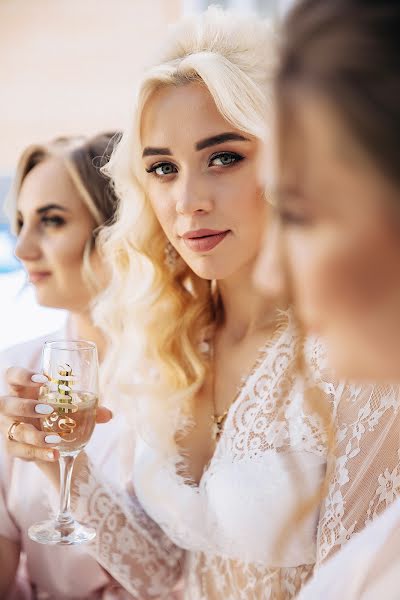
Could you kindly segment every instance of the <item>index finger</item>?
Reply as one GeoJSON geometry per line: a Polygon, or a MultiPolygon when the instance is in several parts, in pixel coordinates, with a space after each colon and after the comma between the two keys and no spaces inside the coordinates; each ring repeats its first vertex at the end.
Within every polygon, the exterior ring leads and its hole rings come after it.
{"type": "Polygon", "coordinates": [[[49,380],[43,375],[31,370],[19,367],[10,367],[6,372],[5,378],[10,390],[18,395],[18,396],[28,398],[37,397],[40,386],[49,380]]]}
{"type": "Polygon", "coordinates": [[[28,419],[46,417],[52,413],[54,409],[50,404],[37,402],[37,400],[21,398],[13,396],[0,396],[0,414],[16,418],[28,419]]]}

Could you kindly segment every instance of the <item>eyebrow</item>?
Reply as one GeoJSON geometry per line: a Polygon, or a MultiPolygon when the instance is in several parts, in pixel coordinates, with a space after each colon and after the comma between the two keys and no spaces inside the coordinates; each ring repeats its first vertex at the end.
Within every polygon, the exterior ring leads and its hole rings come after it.
{"type": "MultiPolygon", "coordinates": [[[[63,206],[53,203],[43,206],[36,210],[37,215],[38,214],[42,214],[48,211],[48,210],[55,209],[60,210],[65,212],[69,212],[69,209],[63,206]]],[[[18,215],[22,215],[22,213],[20,210],[16,210],[18,215]]]]}
{"type": "MultiPolygon", "coordinates": [[[[54,204],[46,204],[46,206],[42,206],[36,210],[36,214],[41,215],[45,213],[49,210],[61,210],[64,212],[70,212],[68,208],[65,206],[61,206],[61,204],[56,204],[52,203],[54,204]]],[[[19,210],[17,210],[17,216],[18,218],[22,218],[22,212],[19,210]]]]}
{"type": "Polygon", "coordinates": [[[42,214],[48,211],[48,210],[55,209],[60,210],[66,212],[68,212],[68,208],[62,206],[54,203],[52,203],[39,208],[36,212],[39,214],[42,214]]]}
{"type": "Polygon", "coordinates": [[[234,132],[226,132],[219,134],[206,138],[196,143],[195,148],[198,152],[199,151],[208,147],[216,145],[221,144],[227,141],[249,141],[249,139],[242,135],[234,132]]]}
{"type": "MultiPolygon", "coordinates": [[[[198,151],[202,150],[208,147],[224,143],[228,141],[249,141],[249,139],[242,135],[234,132],[227,132],[219,134],[201,140],[195,144],[195,150],[198,151]]],[[[145,147],[142,154],[142,157],[158,155],[166,155],[171,156],[172,154],[171,150],[167,147],[145,147]]]]}
{"type": "Polygon", "coordinates": [[[142,158],[147,157],[145,156],[162,155],[167,155],[171,156],[172,154],[171,150],[169,148],[165,147],[145,147],[142,154],[142,158]]]}

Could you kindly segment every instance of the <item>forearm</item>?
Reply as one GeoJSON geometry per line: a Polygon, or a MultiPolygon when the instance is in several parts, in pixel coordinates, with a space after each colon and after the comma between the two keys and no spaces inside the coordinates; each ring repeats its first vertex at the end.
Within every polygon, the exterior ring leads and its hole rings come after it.
{"type": "Polygon", "coordinates": [[[134,495],[127,492],[119,493],[97,478],[94,470],[87,460],[85,455],[78,458],[72,488],[72,506],[75,517],[96,529],[97,535],[95,541],[87,549],[105,570],[134,597],[143,600],[166,596],[173,588],[180,575],[183,551],[175,546],[145,512],[134,495]]]}
{"type": "Polygon", "coordinates": [[[0,598],[6,598],[8,592],[12,586],[15,580],[19,562],[20,548],[18,543],[2,536],[0,536],[0,598]]]}

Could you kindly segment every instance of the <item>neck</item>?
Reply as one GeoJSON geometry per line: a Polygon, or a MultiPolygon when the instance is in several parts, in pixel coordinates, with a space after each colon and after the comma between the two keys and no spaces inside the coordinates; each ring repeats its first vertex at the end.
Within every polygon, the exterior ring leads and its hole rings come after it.
{"type": "Polygon", "coordinates": [[[68,329],[71,336],[77,339],[82,339],[94,342],[97,346],[99,361],[101,362],[104,357],[106,346],[105,338],[99,328],[94,325],[90,315],[90,311],[85,311],[81,312],[70,312],[68,318],[68,329]]]}
{"type": "Polygon", "coordinates": [[[271,324],[275,317],[276,305],[271,305],[257,289],[253,281],[253,265],[245,268],[226,279],[218,281],[218,288],[223,307],[223,318],[221,327],[228,336],[234,341],[239,341],[250,335],[266,328],[270,328],[271,324]]]}

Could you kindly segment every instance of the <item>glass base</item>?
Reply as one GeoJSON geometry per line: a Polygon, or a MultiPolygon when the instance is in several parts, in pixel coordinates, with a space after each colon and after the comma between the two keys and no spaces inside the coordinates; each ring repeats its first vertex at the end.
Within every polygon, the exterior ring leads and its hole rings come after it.
{"type": "Polygon", "coordinates": [[[92,528],[87,527],[73,520],[67,523],[61,523],[56,521],[49,520],[33,524],[29,529],[28,532],[30,539],[40,544],[55,545],[77,545],[91,542],[96,536],[96,531],[92,528]]]}

